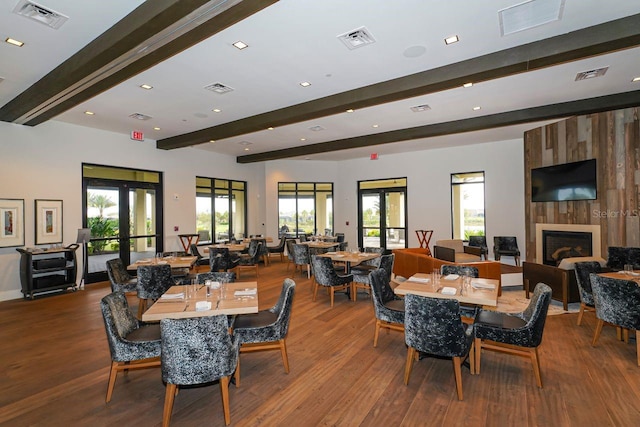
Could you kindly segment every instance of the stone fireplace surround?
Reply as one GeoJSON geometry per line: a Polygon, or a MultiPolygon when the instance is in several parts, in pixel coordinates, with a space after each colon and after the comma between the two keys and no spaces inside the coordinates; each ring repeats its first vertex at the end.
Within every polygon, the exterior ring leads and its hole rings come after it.
{"type": "Polygon", "coordinates": [[[536,223],[536,257],[535,262],[542,264],[543,262],[543,240],[542,235],[543,230],[554,231],[581,232],[592,233],[592,248],[591,252],[593,257],[601,258],[601,236],[600,225],[582,224],[552,224],[536,223]]]}

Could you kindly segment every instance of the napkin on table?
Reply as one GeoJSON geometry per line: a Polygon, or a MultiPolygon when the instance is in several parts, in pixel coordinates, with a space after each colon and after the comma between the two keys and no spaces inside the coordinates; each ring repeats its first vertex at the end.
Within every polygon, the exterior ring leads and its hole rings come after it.
{"type": "Polygon", "coordinates": [[[457,289],[452,287],[444,287],[441,289],[441,293],[445,295],[455,295],[457,291],[457,289]]]}
{"type": "Polygon", "coordinates": [[[168,294],[166,293],[161,296],[160,299],[163,300],[179,299],[183,299],[184,297],[184,292],[180,292],[178,293],[172,293],[168,294]]]}
{"type": "Polygon", "coordinates": [[[422,277],[415,277],[413,276],[408,279],[405,281],[413,282],[424,283],[428,283],[430,282],[430,278],[422,277]]]}
{"type": "Polygon", "coordinates": [[[490,284],[479,282],[472,282],[471,285],[473,288],[478,289],[495,289],[495,285],[494,284],[490,284]]]}
{"type": "Polygon", "coordinates": [[[449,280],[451,281],[456,280],[460,277],[459,276],[458,274],[449,274],[444,277],[445,280],[449,280]]]}
{"type": "Polygon", "coordinates": [[[256,293],[257,289],[245,289],[241,290],[237,290],[234,292],[234,296],[247,296],[256,295],[256,293]]]}

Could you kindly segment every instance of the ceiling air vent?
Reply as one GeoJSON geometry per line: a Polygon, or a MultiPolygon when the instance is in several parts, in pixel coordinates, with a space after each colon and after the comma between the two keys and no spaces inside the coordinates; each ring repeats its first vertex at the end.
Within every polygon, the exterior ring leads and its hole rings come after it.
{"type": "Polygon", "coordinates": [[[578,81],[590,79],[603,76],[605,74],[609,67],[607,66],[608,67],[604,67],[587,71],[584,71],[577,74],[574,81],[578,81]]]}
{"type": "Polygon", "coordinates": [[[321,131],[325,129],[322,126],[318,125],[315,126],[311,127],[310,126],[309,130],[317,132],[317,131],[321,131]]]}
{"type": "Polygon", "coordinates": [[[129,117],[137,120],[148,120],[152,118],[152,117],[139,113],[134,113],[130,115],[129,116],[129,117]]]}
{"type": "Polygon", "coordinates": [[[500,25],[501,35],[504,36],[562,19],[565,0],[529,0],[521,3],[498,11],[500,25]]]}
{"type": "Polygon", "coordinates": [[[375,42],[375,38],[371,34],[365,27],[361,27],[343,34],[337,36],[348,48],[352,50],[375,42]]]}
{"type": "Polygon", "coordinates": [[[248,146],[253,144],[252,143],[248,141],[245,140],[237,142],[237,144],[244,146],[248,146]]]}
{"type": "Polygon", "coordinates": [[[17,14],[31,19],[55,29],[60,28],[68,19],[68,17],[53,10],[28,0],[21,0],[12,11],[17,14]]]}
{"type": "Polygon", "coordinates": [[[409,108],[414,112],[420,112],[430,110],[431,108],[429,105],[425,104],[416,106],[409,108]]]}
{"type": "Polygon", "coordinates": [[[207,90],[220,94],[224,94],[233,91],[234,89],[220,83],[214,83],[204,87],[207,90]]]}

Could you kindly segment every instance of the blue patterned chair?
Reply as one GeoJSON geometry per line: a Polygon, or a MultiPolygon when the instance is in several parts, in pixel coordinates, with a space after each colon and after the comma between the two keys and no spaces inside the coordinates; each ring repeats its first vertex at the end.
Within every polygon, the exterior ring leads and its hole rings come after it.
{"type": "MultiPolygon", "coordinates": [[[[404,383],[408,385],[410,376],[414,362],[420,351],[433,355],[452,358],[458,399],[463,401],[461,365],[468,355],[473,361],[473,325],[464,325],[461,319],[459,302],[453,299],[431,298],[408,293],[405,297],[405,341],[408,347],[404,377],[404,383]]],[[[474,373],[472,364],[472,374],[474,373]]]]}
{"type": "Polygon", "coordinates": [[[334,307],[334,297],[335,291],[354,291],[352,287],[353,278],[353,274],[343,275],[339,275],[335,270],[331,259],[327,257],[315,256],[312,259],[315,280],[313,298],[314,302],[316,299],[318,286],[324,286],[329,290],[331,307],[334,307]]]}
{"type": "Polygon", "coordinates": [[[293,253],[294,271],[294,275],[298,267],[306,266],[307,270],[307,277],[310,278],[310,268],[311,262],[309,249],[309,245],[299,244],[292,244],[293,253]]]}
{"type": "Polygon", "coordinates": [[[111,285],[112,292],[135,292],[137,285],[137,278],[130,275],[126,269],[123,262],[120,258],[115,258],[107,261],[106,266],[108,275],[111,285]]]}
{"type": "Polygon", "coordinates": [[[405,310],[404,300],[396,295],[390,285],[389,275],[385,269],[381,268],[370,273],[370,283],[376,321],[373,346],[377,347],[378,338],[380,329],[382,328],[404,332],[405,310]]]}
{"type": "Polygon", "coordinates": [[[593,293],[597,322],[593,340],[592,347],[596,345],[600,335],[604,322],[623,328],[625,335],[625,342],[628,342],[628,330],[635,330],[637,359],[638,366],[640,366],[640,286],[634,280],[623,280],[606,277],[591,273],[590,278],[593,293]]]}
{"type": "Polygon", "coordinates": [[[130,311],[124,292],[114,292],[102,298],[100,304],[104,322],[106,334],[112,360],[106,397],[106,403],[110,402],[118,372],[123,371],[160,366],[160,330],[158,324],[145,324],[134,317],[130,311]]]}
{"type": "MultiPolygon", "coordinates": [[[[254,314],[243,314],[236,316],[234,327],[234,336],[237,337],[241,353],[266,350],[280,350],[286,374],[289,373],[289,366],[285,340],[287,335],[296,283],[287,277],[284,281],[279,299],[275,305],[269,309],[260,311],[254,314]]],[[[240,358],[238,361],[235,378],[237,387],[240,387],[240,358]]]]}
{"type": "Polygon", "coordinates": [[[207,272],[205,273],[200,273],[196,275],[196,279],[198,284],[204,284],[206,280],[216,281],[222,283],[232,283],[236,281],[236,276],[235,272],[207,272]]]}
{"type": "Polygon", "coordinates": [[[138,318],[140,318],[146,309],[149,301],[154,301],[161,297],[170,287],[177,284],[172,275],[172,270],[169,264],[151,264],[138,266],[137,271],[138,282],[137,283],[137,295],[139,300],[138,309],[138,318]]]}
{"type": "Polygon", "coordinates": [[[590,279],[590,273],[598,273],[602,271],[602,268],[599,262],[595,261],[590,261],[588,262],[576,262],[574,265],[575,274],[581,302],[580,305],[580,309],[577,321],[577,325],[581,325],[584,312],[590,308],[595,308],[590,279]]]}
{"type": "Polygon", "coordinates": [[[505,313],[486,310],[481,310],[476,317],[475,326],[475,372],[480,374],[480,360],[482,348],[529,357],[532,363],[535,376],[538,387],[542,388],[542,383],[538,352],[538,348],[541,343],[552,291],[548,285],[539,282],[535,288],[529,304],[522,313],[505,313]]]}
{"type": "MultiPolygon", "coordinates": [[[[233,256],[229,250],[229,248],[223,247],[211,247],[209,252],[210,256],[210,267],[211,265],[211,259],[219,255],[217,266],[218,267],[216,271],[220,270],[227,271],[232,269],[236,267],[239,261],[239,258],[233,256]]],[[[213,271],[213,269],[210,270],[213,271]]]]}
{"type": "Polygon", "coordinates": [[[248,254],[242,254],[239,259],[238,263],[234,269],[236,272],[238,279],[240,279],[241,271],[244,270],[254,270],[257,278],[259,274],[258,270],[260,258],[262,255],[263,242],[259,240],[252,240],[249,246],[248,254]]]}
{"type": "Polygon", "coordinates": [[[616,270],[623,270],[625,264],[632,264],[635,269],[640,269],[640,248],[636,247],[619,247],[609,246],[608,250],[607,267],[616,270]]]}
{"type": "Polygon", "coordinates": [[[391,279],[391,272],[393,271],[393,267],[395,256],[394,254],[389,254],[373,259],[378,261],[377,266],[371,269],[359,269],[360,265],[351,269],[351,273],[353,274],[353,286],[354,290],[353,295],[353,300],[357,302],[357,293],[358,289],[363,289],[370,292],[370,274],[374,271],[381,268],[386,272],[389,280],[391,279]]]}
{"type": "Polygon", "coordinates": [[[161,352],[161,360],[162,378],[166,385],[165,401],[163,416],[163,426],[168,426],[171,418],[174,400],[178,390],[178,386],[204,384],[219,380],[225,424],[230,424],[229,397],[228,390],[230,377],[235,371],[238,359],[238,344],[236,339],[230,335],[225,315],[180,319],[161,319],[160,324],[162,345],[161,352]]]}
{"type": "Polygon", "coordinates": [[[520,252],[517,243],[517,238],[513,236],[494,236],[494,257],[496,261],[500,261],[501,256],[510,256],[514,257],[515,262],[516,266],[520,266],[520,252]]]}

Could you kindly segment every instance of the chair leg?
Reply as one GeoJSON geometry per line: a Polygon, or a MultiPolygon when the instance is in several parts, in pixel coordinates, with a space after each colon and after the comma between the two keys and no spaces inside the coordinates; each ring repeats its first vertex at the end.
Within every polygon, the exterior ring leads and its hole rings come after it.
{"type": "Polygon", "coordinates": [[[577,325],[580,326],[582,322],[582,320],[586,307],[586,305],[582,302],[581,301],[579,313],[577,321],[577,325]]]}
{"type": "Polygon", "coordinates": [[[279,340],[281,353],[285,370],[287,374],[290,372],[288,358],[285,339],[281,339],[279,340]]]}
{"type": "Polygon", "coordinates": [[[458,398],[461,402],[463,399],[462,381],[461,368],[461,357],[453,357],[452,359],[455,377],[456,387],[458,398]]]}
{"type": "Polygon", "coordinates": [[[310,278],[310,266],[311,265],[307,264],[307,276],[309,280],[310,278]]]}
{"type": "Polygon", "coordinates": [[[530,349],[531,360],[533,367],[534,373],[536,380],[537,385],[540,389],[541,388],[543,387],[542,383],[540,366],[538,354],[537,347],[530,349]]]}
{"type": "Polygon", "coordinates": [[[474,375],[476,374],[475,367],[475,343],[472,343],[469,353],[468,357],[470,368],[470,372],[473,376],[474,375]]]}
{"type": "Polygon", "coordinates": [[[240,364],[241,366],[240,359],[240,355],[238,354],[236,369],[234,375],[235,384],[236,388],[239,388],[240,386],[240,364]]]}
{"type": "Polygon", "coordinates": [[[629,329],[625,328],[622,329],[623,340],[625,344],[628,344],[629,340],[629,329]]]}
{"type": "Polygon", "coordinates": [[[164,407],[163,414],[163,421],[162,423],[163,427],[169,427],[170,422],[174,400],[177,391],[177,387],[175,384],[167,383],[166,387],[164,407]]]}
{"type": "Polygon", "coordinates": [[[106,399],[106,403],[110,402],[115,384],[117,373],[118,362],[112,361],[109,378],[106,399]]]}
{"type": "Polygon", "coordinates": [[[138,316],[137,314],[138,319],[141,319],[143,314],[146,310],[147,300],[145,299],[140,299],[139,297],[138,302],[138,316]]]}
{"type": "Polygon", "coordinates": [[[316,301],[317,292],[318,288],[318,284],[317,282],[314,284],[313,295],[312,301],[316,301]]]}
{"type": "Polygon", "coordinates": [[[640,365],[640,330],[636,330],[635,333],[636,341],[637,359],[637,363],[639,367],[640,365]]]}
{"type": "Polygon", "coordinates": [[[334,288],[332,285],[330,288],[330,305],[332,309],[334,305],[334,288]]]}
{"type": "Polygon", "coordinates": [[[379,335],[380,327],[380,320],[377,319],[376,322],[375,326],[374,339],[374,345],[373,343],[374,348],[377,347],[377,343],[379,335]]]}
{"type": "Polygon", "coordinates": [[[405,365],[404,382],[405,385],[408,385],[411,372],[416,352],[415,348],[408,346],[407,352],[407,356],[405,365]]]}
{"type": "Polygon", "coordinates": [[[481,349],[482,347],[481,338],[475,338],[474,341],[474,347],[475,359],[474,364],[475,362],[475,374],[478,375],[480,374],[481,349]]]}
{"type": "Polygon", "coordinates": [[[230,425],[230,419],[229,396],[229,376],[223,377],[219,379],[220,388],[222,399],[223,412],[224,412],[225,425],[230,425]]]}
{"type": "Polygon", "coordinates": [[[598,340],[603,326],[603,320],[599,319],[597,319],[596,328],[594,334],[594,335],[591,346],[596,346],[598,340]]]}

